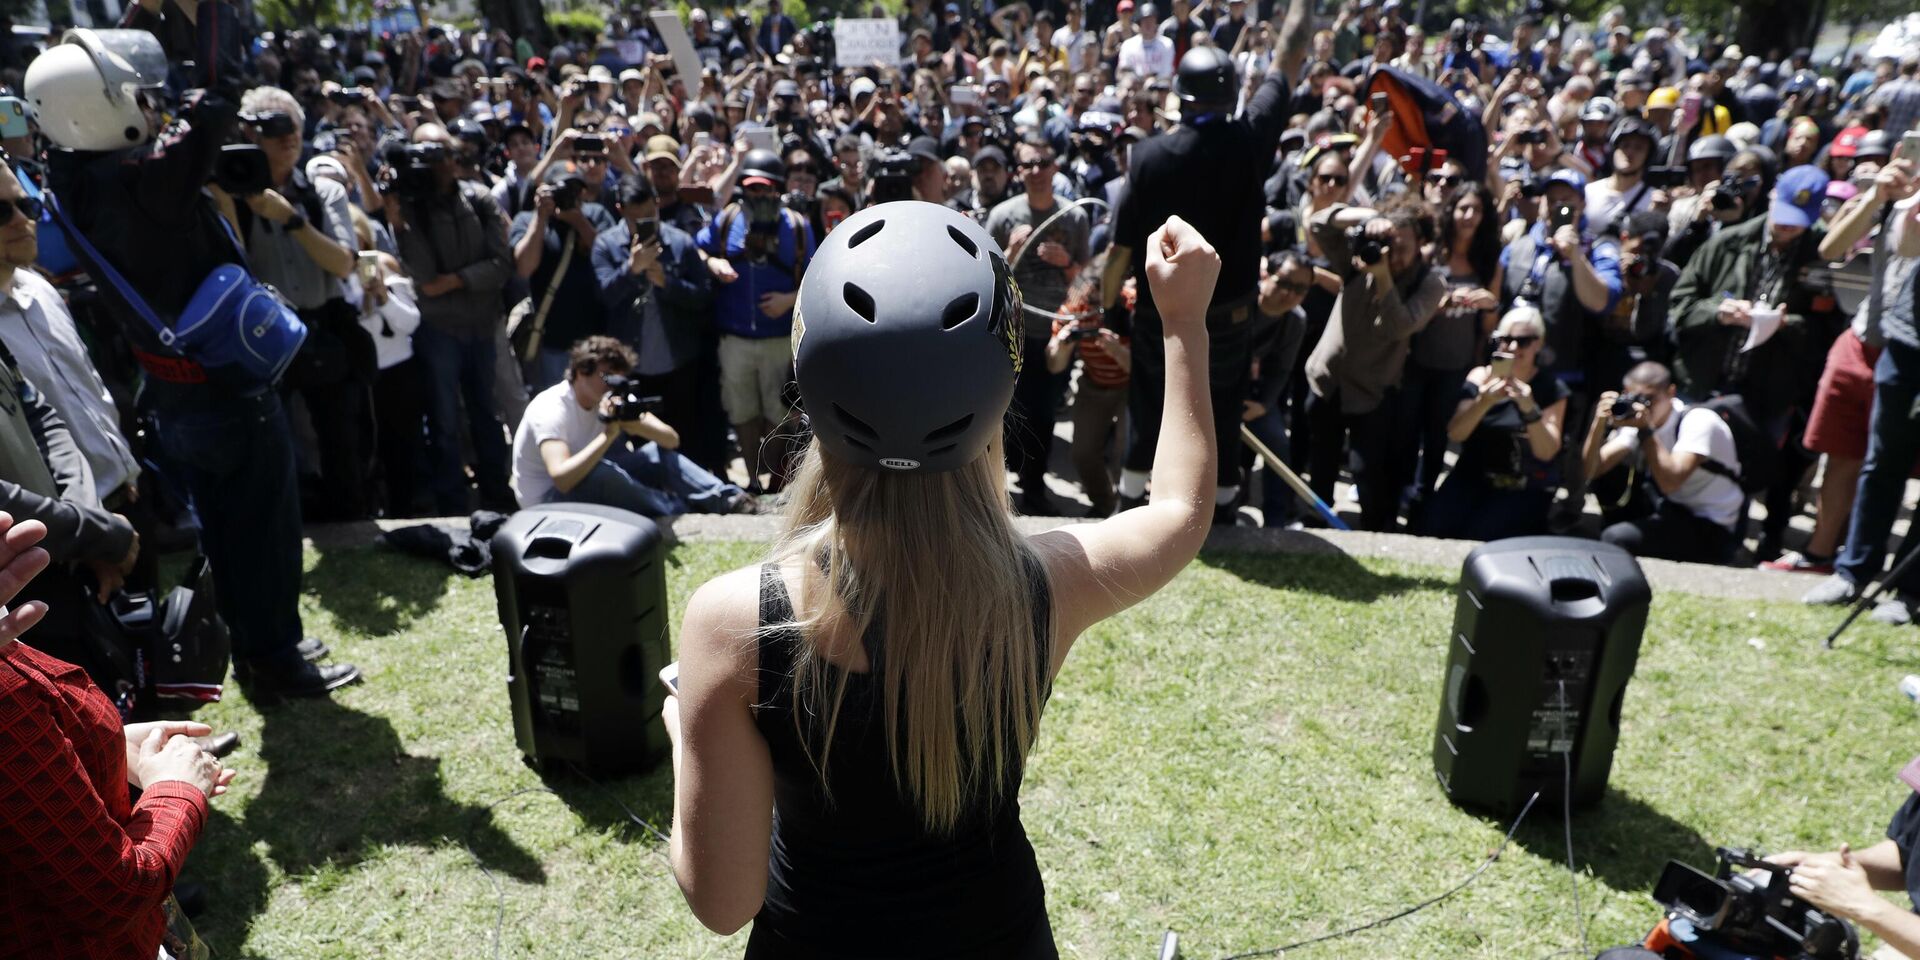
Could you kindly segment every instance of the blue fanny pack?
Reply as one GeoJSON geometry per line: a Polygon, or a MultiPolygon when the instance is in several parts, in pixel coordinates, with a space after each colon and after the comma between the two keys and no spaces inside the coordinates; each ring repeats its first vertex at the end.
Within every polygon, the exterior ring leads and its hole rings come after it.
{"type": "MultiPolygon", "coordinates": [[[[50,190],[44,195],[54,218],[95,277],[106,281],[167,347],[206,367],[236,367],[254,379],[269,384],[278,380],[303,345],[309,331],[294,309],[270,286],[257,280],[243,264],[228,263],[216,267],[201,283],[172,326],[163,322],[147,303],[69,220],[50,190]]],[[[244,256],[237,237],[221,218],[239,258],[244,256]]]]}

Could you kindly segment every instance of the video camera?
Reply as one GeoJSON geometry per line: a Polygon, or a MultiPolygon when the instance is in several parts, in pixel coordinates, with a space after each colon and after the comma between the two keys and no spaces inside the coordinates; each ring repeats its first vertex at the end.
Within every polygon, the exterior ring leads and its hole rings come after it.
{"type": "Polygon", "coordinates": [[[1683,918],[1700,938],[1739,952],[1799,960],[1858,960],[1859,938],[1852,925],[1807,903],[1792,893],[1788,885],[1793,869],[1765,861],[1749,850],[1716,848],[1717,870],[1710,875],[1680,861],[1669,861],[1653,891],[1654,899],[1669,909],[1669,922],[1683,918]],[[1753,877],[1745,871],[1763,871],[1764,877],[1753,877]]]}
{"type": "Polygon", "coordinates": [[[598,417],[604,423],[618,423],[638,420],[659,404],[661,398],[657,396],[642,396],[634,384],[633,378],[626,375],[610,374],[604,377],[613,398],[610,410],[598,417]]]}
{"type": "Polygon", "coordinates": [[[915,158],[902,149],[887,149],[881,151],[874,160],[873,184],[871,192],[871,202],[878,203],[913,199],[913,170],[915,158]]]}

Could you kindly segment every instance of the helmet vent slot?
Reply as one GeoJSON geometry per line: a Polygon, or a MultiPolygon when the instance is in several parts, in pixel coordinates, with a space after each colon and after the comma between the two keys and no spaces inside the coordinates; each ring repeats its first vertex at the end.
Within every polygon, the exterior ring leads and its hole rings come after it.
{"type": "Polygon", "coordinates": [[[979,248],[975,242],[956,227],[949,225],[947,229],[948,233],[960,247],[966,251],[969,256],[977,259],[979,255],[979,248]]]}
{"type": "Polygon", "coordinates": [[[953,422],[928,433],[924,439],[928,443],[933,443],[950,439],[959,435],[966,431],[971,424],[974,418],[971,413],[953,422]]]}
{"type": "Polygon", "coordinates": [[[848,245],[849,249],[857,247],[874,236],[884,228],[886,222],[883,218],[863,228],[851,238],[848,245]]]}
{"type": "Polygon", "coordinates": [[[850,446],[868,453],[874,453],[873,449],[870,445],[855,437],[851,436],[843,436],[841,439],[850,446]]]}
{"type": "Polygon", "coordinates": [[[942,316],[942,330],[950,330],[968,320],[978,312],[981,297],[976,293],[968,293],[956,298],[947,305],[942,316]]]}
{"type": "Polygon", "coordinates": [[[833,405],[834,412],[844,426],[850,431],[870,439],[878,439],[878,433],[871,425],[849,413],[845,408],[836,403],[833,405]]]}
{"type": "Polygon", "coordinates": [[[843,286],[843,295],[847,305],[869,323],[876,323],[876,305],[872,296],[854,283],[849,282],[843,286]]]}
{"type": "Polygon", "coordinates": [[[957,449],[958,444],[949,444],[933,449],[926,452],[925,457],[930,458],[940,456],[957,449]]]}

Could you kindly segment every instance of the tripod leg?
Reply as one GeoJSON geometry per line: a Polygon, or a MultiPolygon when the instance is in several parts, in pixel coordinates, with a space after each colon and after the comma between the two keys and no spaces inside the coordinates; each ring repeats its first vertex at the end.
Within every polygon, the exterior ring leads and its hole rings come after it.
{"type": "MultiPolygon", "coordinates": [[[[1920,555],[1920,549],[1910,550],[1868,591],[1863,594],[1852,606],[1847,617],[1825,638],[1824,645],[1828,650],[1834,648],[1837,637],[1891,584],[1900,580],[1920,555]]],[[[1910,537],[1916,532],[1909,532],[1910,537]]]]}

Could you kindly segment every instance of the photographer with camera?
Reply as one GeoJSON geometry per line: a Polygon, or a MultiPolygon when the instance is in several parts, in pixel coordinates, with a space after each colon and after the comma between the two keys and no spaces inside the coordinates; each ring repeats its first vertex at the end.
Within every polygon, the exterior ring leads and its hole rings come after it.
{"type": "Polygon", "coordinates": [[[715,513],[756,512],[753,498],[678,454],[679,434],[650,411],[659,398],[642,396],[629,378],[638,357],[631,348],[609,336],[590,336],[571,346],[565,378],[533,396],[514,436],[512,486],[521,507],[565,501],[603,504],[661,520],[689,512],[715,513]]]}
{"type": "Polygon", "coordinates": [[[636,350],[633,379],[639,392],[661,397],[656,413],[683,436],[683,453],[711,472],[725,473],[725,418],[714,415],[707,403],[715,344],[712,316],[714,282],[699,253],[693,236],[660,218],[658,200],[647,178],[622,179],[619,189],[621,221],[598,237],[592,258],[609,333],[636,350]]]}
{"type": "Polygon", "coordinates": [[[1502,317],[1491,338],[1491,363],[1471,369],[1459,389],[1455,409],[1447,425],[1447,439],[1460,445],[1460,456],[1435,493],[1423,519],[1423,534],[1450,539],[1490,540],[1547,534],[1549,512],[1559,480],[1556,462],[1562,445],[1567,388],[1538,364],[1545,325],[1537,308],[1522,305],[1502,317]]]}
{"type": "Polygon", "coordinates": [[[356,250],[345,188],[334,180],[309,181],[301,167],[303,115],[291,95],[275,87],[249,89],[242,100],[241,125],[266,155],[272,188],[240,196],[234,210],[257,276],[275,287],[307,324],[309,337],[287,373],[286,386],[303,398],[316,436],[320,484],[312,520],[355,521],[370,516],[368,478],[373,443],[367,427],[370,410],[369,390],[378,368],[373,341],[359,324],[357,311],[347,302],[342,282],[355,268],[356,250]]]}
{"type": "Polygon", "coordinates": [[[1327,502],[1334,500],[1334,484],[1350,439],[1360,493],[1363,527],[1382,532],[1396,528],[1401,491],[1411,477],[1396,476],[1395,465],[1407,458],[1393,456],[1395,400],[1412,339],[1438,312],[1447,292],[1447,279],[1422,260],[1421,240],[1432,233],[1431,212],[1417,194],[1404,193],[1379,210],[1336,205],[1313,216],[1309,230],[1344,283],[1332,318],[1309,355],[1305,370],[1312,396],[1306,411],[1311,422],[1310,477],[1314,492],[1327,502]]]}
{"type": "Polygon", "coordinates": [[[1667,235],[1667,218],[1656,210],[1644,210],[1620,219],[1614,231],[1619,248],[1622,291],[1613,308],[1602,317],[1590,352],[1589,371],[1592,382],[1607,384],[1618,383],[1628,370],[1649,359],[1665,363],[1670,360],[1672,333],[1670,310],[1673,289],[1680,275],[1680,268],[1662,257],[1667,235]]]}
{"type": "Polygon", "coordinates": [[[415,278],[422,318],[413,345],[427,372],[430,480],[441,515],[462,515],[472,510],[462,456],[460,409],[465,406],[482,506],[507,508],[514,502],[507,484],[507,451],[503,428],[494,413],[496,331],[502,321],[500,293],[514,267],[513,251],[507,240],[506,223],[486,190],[458,179],[447,130],[436,123],[422,123],[395,156],[395,176],[382,208],[409,273],[415,278]]]}
{"type": "Polygon", "coordinates": [[[1710,239],[1726,228],[1756,218],[1766,211],[1776,169],[1770,152],[1750,148],[1735,151],[1725,163],[1720,174],[1695,196],[1678,201],[1670,216],[1671,234],[1663,257],[1684,269],[1699,249],[1710,239]],[[1675,220],[1683,211],[1687,214],[1684,220],[1675,220]]]}
{"type": "Polygon", "coordinates": [[[1620,512],[1611,511],[1601,538],[1640,556],[1704,563],[1730,563],[1740,545],[1737,530],[1745,495],[1736,479],[1742,468],[1731,427],[1716,411],[1704,410],[1688,417],[1689,405],[1679,399],[1672,375],[1666,366],[1650,360],[1628,371],[1620,390],[1601,393],[1582,450],[1586,474],[1598,489],[1621,490],[1619,497],[1603,496],[1601,501],[1621,504],[1620,512]]]}
{"type": "Polygon", "coordinates": [[[532,359],[527,361],[526,383],[533,391],[542,390],[563,380],[568,369],[570,346],[588,336],[604,332],[605,322],[591,256],[598,235],[613,228],[616,220],[594,197],[572,162],[550,167],[535,195],[533,210],[516,215],[508,232],[517,275],[528,282],[533,314],[521,323],[533,323],[538,345],[532,359]]]}
{"type": "MultiPolygon", "coordinates": [[[[47,154],[47,179],[71,239],[85,241],[89,272],[122,280],[102,284],[103,297],[146,375],[140,401],[154,421],[158,455],[197,507],[203,551],[212,564],[220,614],[230,629],[237,668],[250,699],[322,695],[359,678],[359,669],[347,664],[316,666],[303,658],[299,602],[302,574],[302,536],[290,433],[274,383],[280,370],[247,360],[249,348],[261,347],[283,364],[300,341],[283,305],[269,300],[244,328],[228,313],[224,330],[262,342],[201,341],[177,349],[158,334],[193,308],[195,324],[213,316],[202,290],[244,290],[257,283],[248,273],[215,269],[246,260],[229,226],[202,187],[213,179],[235,134],[236,103],[212,91],[189,92],[168,127],[158,127],[166,65],[150,35],[134,31],[70,31],[65,40],[36,59],[25,79],[26,98],[38,104],[42,132],[55,146],[47,154]]],[[[217,54],[203,46],[199,62],[209,75],[217,54]]]]}

